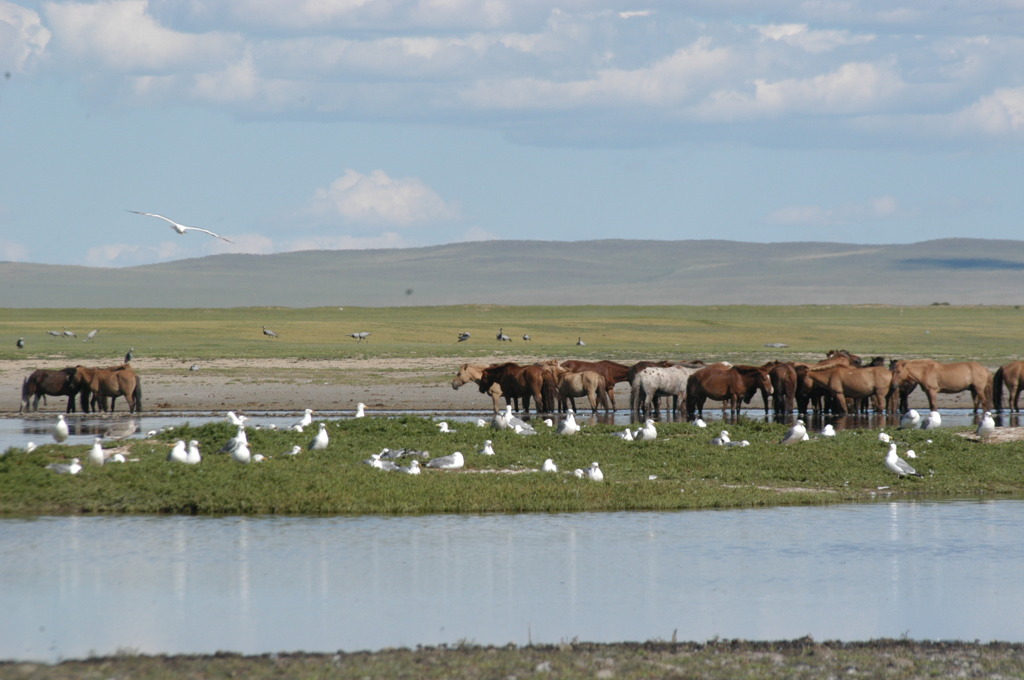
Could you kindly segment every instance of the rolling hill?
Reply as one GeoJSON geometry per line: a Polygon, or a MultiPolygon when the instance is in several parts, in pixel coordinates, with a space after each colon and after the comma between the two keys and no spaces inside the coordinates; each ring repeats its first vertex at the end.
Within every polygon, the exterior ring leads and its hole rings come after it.
{"type": "Polygon", "coordinates": [[[228,254],[135,267],[109,268],[0,262],[1,307],[31,308],[212,307],[282,306],[286,307],[487,304],[521,305],[716,304],[1019,304],[1024,302],[1024,241],[946,239],[907,244],[874,245],[812,242],[759,244],[718,240],[652,241],[629,240],[472,242],[406,249],[311,251],[264,255],[228,254]]]}

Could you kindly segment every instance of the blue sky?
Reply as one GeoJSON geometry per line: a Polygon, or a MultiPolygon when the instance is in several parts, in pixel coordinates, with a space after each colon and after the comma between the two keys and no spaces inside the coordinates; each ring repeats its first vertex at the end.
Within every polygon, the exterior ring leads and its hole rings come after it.
{"type": "Polygon", "coordinates": [[[471,240],[624,238],[893,243],[948,237],[1019,238],[1024,205],[1024,4],[1019,0],[924,1],[788,0],[633,1],[575,0],[110,0],[102,2],[0,2],[0,155],[5,172],[0,187],[0,260],[99,266],[129,266],[219,253],[420,246],[471,240]],[[234,246],[194,232],[180,237],[162,222],[125,211],[154,212],[226,235],[234,246]]]}

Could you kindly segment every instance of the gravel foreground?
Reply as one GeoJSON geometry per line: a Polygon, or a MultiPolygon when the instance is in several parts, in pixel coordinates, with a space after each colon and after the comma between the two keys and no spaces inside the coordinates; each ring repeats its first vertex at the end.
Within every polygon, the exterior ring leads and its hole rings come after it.
{"type": "Polygon", "coordinates": [[[329,654],[292,653],[251,656],[223,653],[207,656],[158,656],[126,655],[65,662],[53,665],[0,661],[0,677],[48,680],[62,678],[117,680],[239,677],[254,680],[285,678],[495,678],[509,680],[523,678],[837,678],[841,677],[904,678],[1024,678],[1024,645],[995,642],[925,642],[906,640],[882,640],[863,642],[816,642],[809,637],[796,640],[769,642],[717,640],[706,643],[659,642],[599,644],[574,642],[548,646],[496,647],[465,645],[329,654]]]}

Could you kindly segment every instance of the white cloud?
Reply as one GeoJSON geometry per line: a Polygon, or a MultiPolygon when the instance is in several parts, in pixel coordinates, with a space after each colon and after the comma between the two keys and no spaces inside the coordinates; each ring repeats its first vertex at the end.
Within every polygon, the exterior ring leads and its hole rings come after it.
{"type": "Polygon", "coordinates": [[[448,203],[418,178],[392,178],[381,170],[375,170],[366,175],[348,168],[344,175],[333,181],[328,187],[317,189],[312,200],[312,210],[316,215],[338,217],[354,223],[385,224],[401,227],[445,221],[457,218],[459,213],[458,207],[448,203]]]}
{"type": "Polygon", "coordinates": [[[895,197],[883,195],[860,202],[851,202],[832,207],[809,205],[788,206],[775,211],[767,216],[767,222],[774,224],[792,226],[832,226],[866,221],[887,219],[898,214],[900,205],[895,197]]]}
{"type": "Polygon", "coordinates": [[[755,27],[761,34],[765,40],[774,40],[803,50],[813,54],[830,51],[840,47],[866,44],[875,40],[875,36],[866,34],[856,34],[843,30],[811,30],[807,24],[775,24],[755,27]]]}
{"type": "Polygon", "coordinates": [[[481,241],[502,240],[501,236],[486,230],[479,226],[475,225],[464,231],[460,240],[469,242],[474,241],[481,241]]]}
{"type": "Polygon", "coordinates": [[[31,60],[42,54],[50,40],[50,31],[45,28],[38,13],[4,0],[0,0],[0,67],[5,72],[19,72],[25,69],[31,60]]]}
{"type": "Polygon", "coordinates": [[[992,136],[1005,136],[1009,135],[1020,136],[1024,131],[1024,87],[1000,88],[960,111],[947,117],[953,131],[968,133],[979,133],[992,136]]]}
{"type": "Polygon", "coordinates": [[[0,240],[0,261],[7,261],[11,262],[26,261],[28,258],[28,249],[23,244],[11,241],[0,240]]]}

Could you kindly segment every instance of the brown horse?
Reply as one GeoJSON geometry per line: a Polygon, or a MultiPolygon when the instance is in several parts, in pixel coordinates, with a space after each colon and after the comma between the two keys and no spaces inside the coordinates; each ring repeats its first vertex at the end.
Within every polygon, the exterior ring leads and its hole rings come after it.
{"type": "Polygon", "coordinates": [[[1001,411],[1002,396],[1004,385],[1007,390],[1007,408],[1012,412],[1019,412],[1018,402],[1020,393],[1024,390],[1024,361],[1015,361],[999,367],[993,377],[993,395],[992,400],[996,411],[1001,411]]]}
{"type": "Polygon", "coordinates": [[[88,412],[88,400],[90,395],[99,399],[94,405],[106,410],[105,397],[112,397],[111,411],[117,396],[123,396],[128,403],[129,413],[141,412],[141,381],[128,363],[117,367],[107,368],[90,368],[77,365],[74,379],[80,391],[80,399],[83,412],[88,412]]]}
{"type": "MultiPolygon", "coordinates": [[[[793,409],[797,385],[797,374],[793,362],[783,362],[774,360],[766,363],[761,367],[767,370],[772,387],[772,411],[777,418],[786,417],[793,409]]],[[[762,391],[766,414],[769,410],[769,393],[762,391]]]]}
{"type": "Polygon", "coordinates": [[[972,395],[975,413],[981,410],[991,410],[993,381],[992,375],[986,367],[974,361],[943,363],[929,359],[897,360],[893,365],[891,373],[891,390],[900,389],[907,385],[914,384],[920,385],[927,395],[930,410],[936,410],[936,398],[939,393],[957,393],[969,390],[972,395]]]}
{"type": "Polygon", "coordinates": [[[772,394],[773,388],[767,372],[764,368],[756,366],[745,366],[716,363],[698,370],[690,376],[687,382],[686,395],[687,417],[691,421],[703,415],[703,407],[706,400],[710,399],[723,402],[723,411],[729,407],[734,414],[739,412],[741,400],[748,403],[755,392],[760,389],[772,394]]]}
{"type": "Polygon", "coordinates": [[[884,412],[890,392],[891,374],[885,366],[860,367],[852,366],[832,366],[830,367],[805,367],[802,372],[814,385],[822,387],[832,395],[836,412],[841,415],[848,414],[847,399],[854,400],[872,398],[877,412],[884,412]]]}
{"type": "Polygon", "coordinates": [[[511,398],[522,398],[523,412],[529,413],[529,399],[533,397],[536,411],[552,412],[554,408],[555,398],[554,384],[549,371],[543,366],[537,364],[524,366],[511,362],[493,365],[483,369],[478,385],[481,392],[485,393],[495,384],[499,384],[507,402],[511,398]]]}
{"type": "MultiPolygon", "coordinates": [[[[479,383],[483,375],[483,370],[488,366],[466,363],[461,365],[456,375],[451,384],[454,390],[470,382],[479,383]]],[[[501,409],[500,399],[504,396],[500,384],[495,383],[486,391],[492,398],[494,413],[498,413],[501,409]]],[[[518,398],[514,406],[518,411],[518,398]]]]}
{"type": "Polygon", "coordinates": [[[74,382],[75,368],[69,367],[64,369],[56,370],[38,369],[34,371],[23,381],[20,414],[27,408],[32,411],[38,411],[39,401],[47,395],[56,396],[68,396],[67,413],[75,412],[75,397],[78,393],[78,389],[74,382]],[[32,401],[31,408],[28,402],[32,401]]]}
{"type": "Polygon", "coordinates": [[[602,374],[605,379],[607,393],[611,401],[613,411],[616,407],[614,389],[616,383],[627,381],[628,377],[629,367],[609,360],[603,360],[594,362],[579,360],[564,360],[559,366],[573,372],[594,371],[602,374]]]}
{"type": "Polygon", "coordinates": [[[595,371],[588,371],[576,372],[564,371],[559,374],[556,383],[560,411],[566,412],[567,402],[571,401],[572,409],[576,412],[575,397],[587,396],[592,411],[596,413],[599,404],[606,412],[611,409],[604,375],[595,371]]]}
{"type": "Polygon", "coordinates": [[[814,364],[810,364],[802,362],[794,362],[794,367],[797,373],[797,381],[794,395],[798,412],[805,415],[809,406],[817,413],[822,413],[826,410],[836,410],[827,402],[831,401],[831,393],[823,387],[814,383],[806,374],[806,369],[836,366],[852,366],[854,359],[860,359],[843,350],[831,350],[826,358],[814,364]]]}

